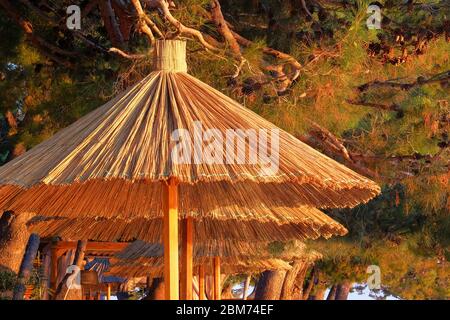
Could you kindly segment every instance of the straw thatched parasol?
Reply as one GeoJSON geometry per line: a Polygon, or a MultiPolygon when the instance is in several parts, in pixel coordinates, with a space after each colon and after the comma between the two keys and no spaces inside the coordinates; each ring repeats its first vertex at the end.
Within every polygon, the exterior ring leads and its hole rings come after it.
{"type": "MultiPolygon", "coordinates": [[[[334,235],[344,235],[348,232],[343,226],[315,208],[305,208],[298,210],[298,217],[292,217],[291,222],[277,223],[270,221],[228,219],[230,220],[206,219],[194,219],[193,224],[193,232],[195,240],[202,241],[211,239],[220,240],[265,241],[281,241],[315,239],[322,237],[327,239],[334,235]]],[[[89,239],[95,241],[114,241],[127,242],[139,239],[150,243],[162,241],[162,231],[163,223],[162,219],[147,219],[143,218],[129,219],[82,218],[76,219],[57,217],[46,217],[36,216],[28,223],[30,232],[37,233],[43,238],[58,236],[65,240],[89,239]]],[[[295,212],[292,208],[288,210],[295,212]]]]}
{"type": "MultiPolygon", "coordinates": [[[[350,207],[369,200],[380,192],[378,185],[316,151],[231,99],[188,74],[185,58],[185,42],[177,40],[157,41],[155,48],[154,72],[120,95],[59,132],[49,139],[0,168],[0,208],[22,212],[33,212],[39,215],[75,218],[163,218],[165,253],[166,298],[178,298],[178,218],[187,218],[188,230],[192,229],[192,218],[259,220],[289,224],[289,217],[300,215],[302,206],[327,207],[350,207]],[[232,132],[224,153],[220,154],[220,139],[232,132]],[[254,133],[258,135],[258,144],[253,139],[254,133]]],[[[323,216],[309,215],[302,228],[313,228],[315,223],[323,222],[323,216]]]]}
{"type": "MultiPolygon", "coordinates": [[[[303,257],[314,251],[307,248],[305,244],[299,241],[291,241],[284,243],[273,241],[248,242],[244,241],[225,241],[208,240],[204,241],[196,241],[193,250],[195,258],[212,257],[219,256],[223,258],[231,258],[235,259],[244,258],[277,258],[285,260],[291,260],[303,257]]],[[[158,258],[163,256],[164,246],[160,243],[149,243],[141,240],[137,240],[128,245],[121,251],[115,254],[114,258],[127,263],[131,261],[139,263],[144,262],[148,259],[158,258]]]]}
{"type": "MultiPolygon", "coordinates": [[[[175,177],[179,184],[180,214],[199,216],[215,215],[214,208],[238,206],[252,208],[260,203],[268,208],[298,204],[313,205],[317,207],[346,207],[367,201],[380,192],[378,185],[318,152],[231,99],[186,73],[185,54],[185,43],[181,41],[157,41],[155,71],[122,94],[59,132],[49,139],[0,168],[2,206],[19,210],[32,210],[38,214],[77,217],[81,214],[96,217],[162,217],[161,200],[164,186],[160,183],[151,183],[175,177]],[[279,168],[275,174],[266,174],[261,163],[179,164],[171,160],[172,141],[171,134],[175,129],[186,129],[192,137],[198,134],[194,121],[200,122],[204,131],[210,129],[219,130],[225,137],[228,130],[279,130],[279,168]],[[12,202],[7,202],[13,196],[19,197],[12,202]]],[[[246,154],[259,154],[254,145],[245,140],[244,146],[246,154]]]]}
{"type": "MultiPolygon", "coordinates": [[[[269,258],[262,259],[248,258],[228,258],[221,261],[220,269],[222,274],[232,275],[250,273],[259,273],[268,270],[288,270],[293,267],[287,262],[281,259],[269,258]]],[[[135,278],[146,277],[159,278],[163,276],[163,257],[150,259],[145,263],[135,263],[131,262],[113,263],[110,268],[107,274],[125,278],[135,278]]],[[[204,268],[205,275],[214,275],[214,266],[212,263],[212,257],[205,257],[194,260],[194,275],[198,275],[199,266],[204,268]]]]}
{"type": "MultiPolygon", "coordinates": [[[[212,261],[214,257],[220,256],[221,270],[223,274],[237,274],[249,272],[255,273],[267,270],[287,270],[291,268],[290,261],[303,259],[312,260],[316,260],[322,256],[313,250],[308,250],[304,244],[298,241],[292,241],[288,243],[264,242],[251,243],[240,241],[213,241],[196,242],[194,246],[194,263],[195,267],[203,266],[206,274],[214,274],[212,261]]],[[[108,273],[124,277],[141,277],[146,276],[161,277],[163,269],[163,246],[159,243],[147,243],[143,241],[135,241],[113,257],[108,273]]],[[[193,270],[200,270],[196,268],[193,270]]]]}

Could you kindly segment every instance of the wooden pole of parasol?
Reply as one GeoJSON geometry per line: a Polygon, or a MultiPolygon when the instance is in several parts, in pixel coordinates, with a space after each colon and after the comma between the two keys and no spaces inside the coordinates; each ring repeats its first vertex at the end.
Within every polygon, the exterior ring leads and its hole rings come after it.
{"type": "Polygon", "coordinates": [[[164,272],[165,294],[165,300],[179,300],[179,276],[178,253],[178,185],[175,178],[170,178],[164,185],[163,200],[164,215],[163,220],[163,234],[164,256],[164,272]]]}
{"type": "Polygon", "coordinates": [[[221,292],[220,279],[221,275],[220,264],[220,257],[216,256],[213,260],[213,269],[214,283],[214,287],[213,294],[214,300],[221,300],[221,292]]]}
{"type": "Polygon", "coordinates": [[[199,268],[198,272],[199,274],[199,300],[206,300],[205,289],[205,270],[203,265],[201,265],[197,268],[199,268]]]}
{"type": "Polygon", "coordinates": [[[50,280],[50,289],[52,298],[53,298],[57,288],[58,284],[57,282],[58,278],[58,259],[64,254],[64,250],[59,249],[56,247],[56,243],[52,245],[51,250],[50,280]]]}
{"type": "Polygon", "coordinates": [[[193,221],[192,217],[187,217],[184,221],[182,241],[182,252],[181,275],[181,299],[186,300],[193,300],[193,221]]]}

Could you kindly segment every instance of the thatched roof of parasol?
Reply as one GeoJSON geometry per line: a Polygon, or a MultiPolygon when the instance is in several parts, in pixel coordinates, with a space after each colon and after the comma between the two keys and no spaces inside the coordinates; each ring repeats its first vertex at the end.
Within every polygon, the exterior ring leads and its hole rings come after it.
{"type": "MultiPolygon", "coordinates": [[[[197,266],[201,265],[206,266],[206,273],[212,273],[211,264],[212,258],[216,256],[221,256],[221,268],[224,274],[233,274],[247,272],[257,272],[267,270],[287,270],[291,268],[289,261],[303,259],[314,261],[322,257],[317,251],[308,250],[304,244],[298,241],[293,241],[288,243],[268,242],[218,241],[205,241],[203,242],[194,244],[194,265],[197,266]]],[[[163,260],[163,248],[161,244],[157,243],[148,243],[141,241],[135,241],[120,252],[116,254],[112,260],[111,268],[109,270],[109,274],[131,277],[136,277],[148,275],[158,276],[162,274],[163,260]]]]}
{"type": "MultiPolygon", "coordinates": [[[[221,265],[221,273],[229,275],[236,274],[251,273],[258,273],[267,270],[287,270],[291,269],[291,265],[288,262],[281,259],[270,259],[254,260],[250,259],[242,260],[232,259],[234,260],[224,261],[221,265]]],[[[155,258],[153,262],[142,264],[112,265],[107,274],[113,275],[126,278],[135,278],[147,276],[156,277],[163,277],[163,267],[162,263],[163,258],[155,258]]],[[[205,267],[205,274],[213,274],[212,262],[211,258],[205,258],[200,261],[194,262],[194,274],[197,274],[198,268],[201,265],[205,267]]]]}
{"type": "MultiPolygon", "coordinates": [[[[88,114],[42,143],[0,168],[0,208],[6,210],[31,211],[41,215],[63,216],[75,218],[82,216],[113,218],[161,217],[162,181],[175,177],[179,183],[180,212],[196,217],[267,219],[276,220],[287,212],[269,212],[273,208],[283,207],[296,208],[303,204],[318,207],[350,207],[369,200],[381,191],[377,184],[320,153],[228,97],[186,73],[185,43],[181,41],[158,41],[156,47],[156,70],[141,81],[104,105],[88,114]],[[236,143],[213,161],[196,161],[193,155],[190,163],[178,162],[171,156],[177,142],[170,137],[180,128],[191,141],[204,137],[205,130],[215,130],[216,137],[225,138],[231,132],[241,138],[242,144],[236,143]],[[276,144],[272,139],[279,132],[279,164],[271,172],[259,157],[254,163],[250,157],[261,153],[260,145],[244,137],[247,129],[258,133],[267,132],[268,157],[276,144]],[[245,156],[245,162],[231,161],[226,155],[237,156],[241,150],[245,156]]],[[[230,146],[222,141],[222,147],[230,146]]]]}
{"type": "MultiPolygon", "coordinates": [[[[327,239],[334,235],[344,235],[348,232],[343,226],[318,210],[311,208],[312,214],[303,218],[299,217],[288,223],[278,224],[269,221],[251,220],[238,221],[233,219],[226,220],[210,219],[194,219],[194,241],[218,240],[256,241],[281,241],[315,239],[322,237],[327,239]]],[[[34,217],[29,224],[29,231],[38,234],[43,238],[58,236],[65,240],[88,239],[94,241],[114,241],[129,242],[137,239],[152,243],[162,241],[162,219],[150,219],[138,218],[129,220],[123,219],[88,218],[70,219],[58,217],[34,217]]]]}
{"type": "MultiPolygon", "coordinates": [[[[299,241],[292,241],[285,243],[273,241],[274,242],[266,242],[226,241],[206,240],[195,242],[193,250],[194,259],[220,256],[221,259],[268,258],[277,258],[285,260],[291,260],[301,258],[309,255],[312,251],[306,248],[305,244],[299,241]]],[[[130,244],[121,251],[115,254],[114,258],[126,263],[133,262],[145,262],[146,260],[163,256],[163,245],[159,243],[149,243],[138,240],[130,244]]]]}

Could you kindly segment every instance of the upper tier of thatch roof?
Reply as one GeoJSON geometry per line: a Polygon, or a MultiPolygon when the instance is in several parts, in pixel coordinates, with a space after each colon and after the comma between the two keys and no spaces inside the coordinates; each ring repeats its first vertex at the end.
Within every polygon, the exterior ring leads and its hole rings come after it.
{"type": "Polygon", "coordinates": [[[160,202],[161,181],[173,177],[180,183],[181,204],[187,203],[185,211],[203,215],[224,203],[253,208],[259,202],[268,207],[304,204],[319,207],[346,207],[367,201],[380,192],[378,185],[315,150],[215,89],[186,73],[184,64],[185,44],[181,41],[158,41],[156,48],[156,70],[141,81],[118,96],[17,158],[0,167],[0,207],[4,209],[29,210],[51,215],[124,216],[143,216],[142,208],[160,202]],[[221,147],[228,148],[225,138],[229,132],[239,133],[243,144],[235,144],[211,163],[193,152],[190,163],[175,161],[172,155],[176,142],[171,134],[180,129],[193,141],[199,137],[205,139],[204,134],[207,130],[224,139],[221,147]],[[268,156],[273,152],[279,155],[279,164],[267,171],[267,165],[258,158],[261,153],[260,143],[253,143],[245,134],[247,129],[267,133],[268,156]],[[242,164],[227,158],[228,150],[237,156],[240,150],[246,156],[242,164]],[[270,138],[279,132],[279,154],[270,138]],[[257,156],[256,162],[249,161],[252,154],[257,156]]]}

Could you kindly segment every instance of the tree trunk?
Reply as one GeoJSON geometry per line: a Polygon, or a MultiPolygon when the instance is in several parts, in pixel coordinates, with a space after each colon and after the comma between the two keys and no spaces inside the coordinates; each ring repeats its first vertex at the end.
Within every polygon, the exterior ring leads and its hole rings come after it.
{"type": "Polygon", "coordinates": [[[318,283],[318,273],[316,268],[314,268],[311,274],[311,276],[308,282],[308,284],[303,294],[303,300],[309,300],[309,297],[315,284],[318,283]]]}
{"type": "Polygon", "coordinates": [[[276,270],[278,271],[266,271],[262,273],[257,285],[255,292],[255,300],[276,300],[280,299],[281,294],[284,280],[286,275],[286,271],[276,270]]]}
{"type": "Polygon", "coordinates": [[[229,300],[234,299],[234,297],[232,293],[232,290],[233,284],[230,282],[229,281],[226,285],[222,286],[221,296],[221,300],[229,300]]]}
{"type": "Polygon", "coordinates": [[[33,267],[33,263],[39,248],[40,239],[37,234],[32,234],[29,239],[23,259],[21,265],[17,284],[16,285],[13,296],[13,300],[23,300],[24,295],[26,288],[25,286],[30,278],[33,267]]]}
{"type": "Polygon", "coordinates": [[[327,300],[334,300],[336,299],[336,295],[337,287],[336,285],[333,285],[331,288],[329,293],[327,297],[327,300]]]}
{"type": "Polygon", "coordinates": [[[337,284],[336,296],[335,300],[347,300],[352,284],[350,281],[346,281],[342,283],[338,285],[337,284]]]}
{"type": "MultiPolygon", "coordinates": [[[[299,288],[303,288],[303,283],[309,266],[309,262],[302,260],[297,260],[292,264],[292,268],[286,272],[286,275],[284,280],[280,297],[281,300],[294,300],[294,286],[297,282],[299,288]]],[[[296,298],[301,299],[302,295],[302,292],[299,292],[299,296],[296,298]]],[[[302,289],[299,291],[303,291],[302,289]]]]}
{"type": "Polygon", "coordinates": [[[315,290],[314,294],[310,295],[308,299],[311,300],[324,300],[326,288],[324,287],[317,287],[315,290]]]}
{"type": "Polygon", "coordinates": [[[26,223],[32,218],[33,214],[27,213],[16,214],[12,211],[5,211],[0,218],[0,271],[4,270],[13,272],[18,274],[30,235],[27,229],[26,223]]]}

